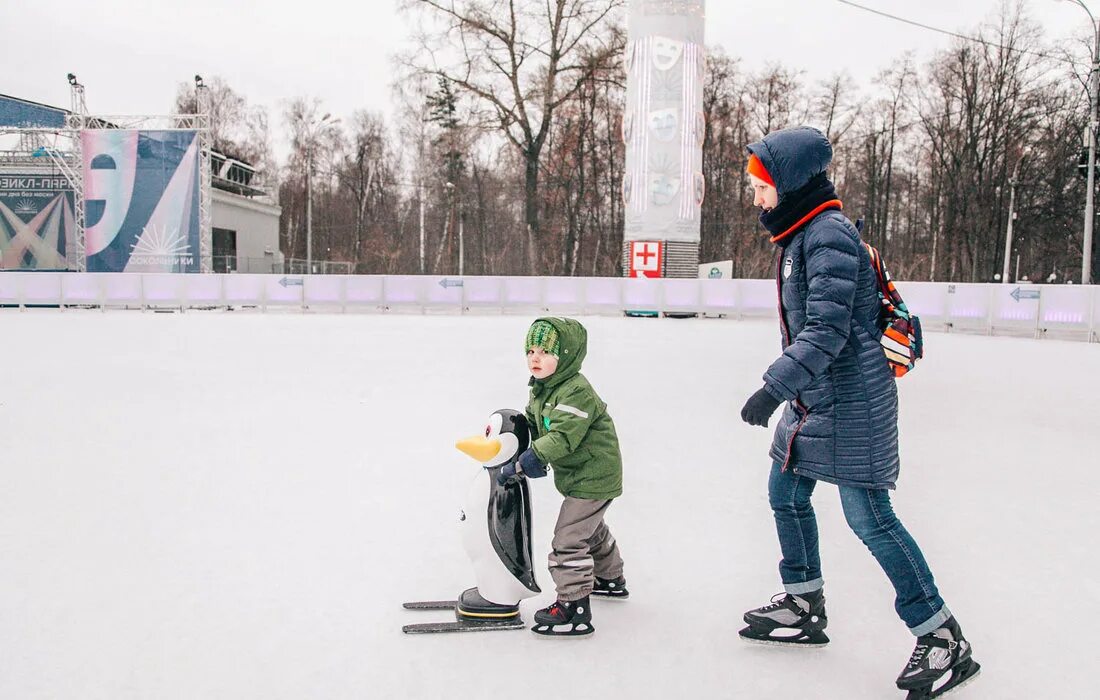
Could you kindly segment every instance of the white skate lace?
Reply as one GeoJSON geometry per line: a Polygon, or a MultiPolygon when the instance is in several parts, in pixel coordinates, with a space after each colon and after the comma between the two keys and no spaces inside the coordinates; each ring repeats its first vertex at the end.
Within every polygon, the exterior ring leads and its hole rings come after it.
{"type": "Polygon", "coordinates": [[[770,612],[770,611],[785,607],[788,596],[786,593],[779,593],[771,598],[772,603],[760,609],[763,612],[770,612]]]}
{"type": "Polygon", "coordinates": [[[918,666],[923,658],[926,650],[928,649],[928,645],[918,643],[915,648],[908,665],[910,668],[918,666]]]}

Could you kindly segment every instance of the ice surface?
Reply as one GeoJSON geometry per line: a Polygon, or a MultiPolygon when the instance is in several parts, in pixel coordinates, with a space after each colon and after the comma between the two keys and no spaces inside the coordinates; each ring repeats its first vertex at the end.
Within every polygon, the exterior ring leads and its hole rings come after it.
{"type": "MultiPolygon", "coordinates": [[[[778,592],[778,548],[766,496],[769,432],[740,423],[738,412],[778,349],[778,329],[768,322],[591,318],[587,372],[617,422],[625,459],[625,493],[607,517],[623,551],[632,597],[628,602],[596,602],[591,640],[542,640],[526,631],[413,638],[400,633],[401,624],[446,618],[446,614],[402,610],[405,600],[451,598],[473,583],[455,525],[465,488],[477,465],[451,447],[456,439],[482,430],[489,411],[524,405],[527,391],[522,346],[527,317],[479,317],[3,312],[6,370],[0,377],[0,699],[243,698],[902,698],[892,685],[914,642],[892,609],[892,590],[868,552],[844,524],[835,488],[823,484],[817,494],[832,644],[820,652],[748,646],[736,638],[742,612],[778,592]]],[[[1100,393],[1100,347],[1088,344],[934,334],[919,369],[901,381],[902,471],[895,508],[926,553],[943,595],[973,643],[984,673],[959,698],[1093,698],[1100,569],[1097,561],[1100,448],[1095,399],[1100,393]]],[[[553,598],[545,561],[559,498],[549,479],[533,483],[536,558],[544,594],[523,604],[525,618],[553,598]]]]}

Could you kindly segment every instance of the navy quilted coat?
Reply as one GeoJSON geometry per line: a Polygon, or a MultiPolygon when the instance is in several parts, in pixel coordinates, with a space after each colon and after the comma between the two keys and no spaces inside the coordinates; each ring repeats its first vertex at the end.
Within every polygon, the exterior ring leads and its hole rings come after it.
{"type": "MultiPolygon", "coordinates": [[[[897,418],[898,408],[895,380],[875,334],[880,305],[874,271],[854,225],[837,209],[822,212],[783,241],[777,262],[783,354],[769,367],[764,377],[766,390],[787,402],[776,429],[769,456],[799,474],[840,485],[879,489],[894,488],[899,470],[897,418]]],[[[800,188],[828,167],[833,152],[825,136],[815,129],[802,127],[775,132],[748,147],[762,162],[777,185],[781,201],[785,194],[800,188]]]]}

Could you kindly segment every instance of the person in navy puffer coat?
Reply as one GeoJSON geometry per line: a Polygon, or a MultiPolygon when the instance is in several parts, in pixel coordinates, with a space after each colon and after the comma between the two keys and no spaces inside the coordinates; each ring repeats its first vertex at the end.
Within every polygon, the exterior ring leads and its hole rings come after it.
{"type": "Polygon", "coordinates": [[[741,413],[745,423],[766,427],[770,416],[785,402],[769,454],[773,462],[768,491],[782,550],[780,572],[785,592],[771,604],[748,612],[741,636],[750,641],[821,646],[828,642],[817,526],[810,498],[819,480],[838,485],[847,523],[870,550],[896,589],[896,611],[918,640],[917,649],[896,682],[902,689],[925,688],[950,671],[952,687],[974,676],[978,668],[954,618],[940,596],[930,570],[918,546],[895,515],[888,495],[898,478],[898,400],[894,377],[878,340],[878,283],[867,252],[826,174],[833,152],[827,138],[816,129],[802,127],[774,132],[749,147],[749,171],[762,224],[778,247],[776,270],[783,352],[764,373],[762,387],[749,398],[741,413]]]}

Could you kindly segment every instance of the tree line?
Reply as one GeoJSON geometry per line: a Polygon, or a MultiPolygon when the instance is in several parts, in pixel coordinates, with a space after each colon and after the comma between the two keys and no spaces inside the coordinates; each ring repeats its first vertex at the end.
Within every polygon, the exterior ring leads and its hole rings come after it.
{"type": "MultiPolygon", "coordinates": [[[[290,153],[283,163],[273,161],[267,114],[252,108],[223,81],[210,81],[215,146],[266,167],[282,212],[280,245],[287,258],[305,258],[307,170],[312,172],[313,258],[348,261],[355,272],[369,274],[565,275],[614,276],[621,274],[625,26],[622,0],[445,0],[404,0],[404,9],[420,16],[416,48],[398,59],[392,118],[363,109],[333,124],[319,100],[301,97],[284,102],[280,116],[290,138],[290,153]]],[[[704,92],[706,198],[702,207],[701,261],[732,260],[736,277],[767,277],[772,271],[773,249],[760,229],[744,169],[747,144],[778,128],[809,123],[827,133],[835,148],[832,177],[850,217],[864,219],[864,238],[881,250],[896,279],[991,282],[1002,270],[1010,201],[1015,192],[1014,246],[1010,255],[1011,275],[1036,281],[1080,281],[1085,181],[1078,166],[1088,121],[1089,40],[1052,48],[1020,0],[1004,1],[991,19],[922,63],[903,53],[869,85],[861,86],[842,70],[819,82],[777,61],[753,71],[720,47],[709,47],[704,92]]],[[[176,107],[183,112],[193,91],[181,85],[176,107]]]]}

